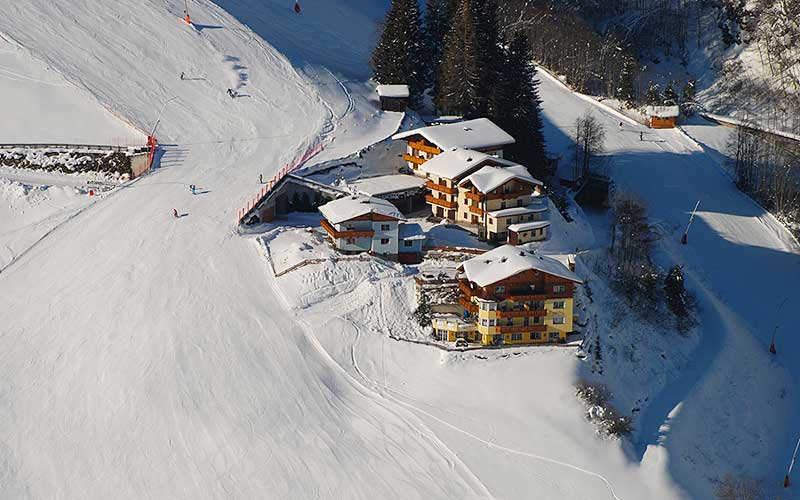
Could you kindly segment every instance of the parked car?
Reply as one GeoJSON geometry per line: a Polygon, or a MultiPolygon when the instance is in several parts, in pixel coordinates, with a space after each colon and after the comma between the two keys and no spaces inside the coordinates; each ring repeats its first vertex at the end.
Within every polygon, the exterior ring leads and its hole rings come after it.
{"type": "Polygon", "coordinates": [[[468,341],[466,339],[462,338],[458,338],[455,343],[455,347],[468,347],[469,345],[468,341]]]}

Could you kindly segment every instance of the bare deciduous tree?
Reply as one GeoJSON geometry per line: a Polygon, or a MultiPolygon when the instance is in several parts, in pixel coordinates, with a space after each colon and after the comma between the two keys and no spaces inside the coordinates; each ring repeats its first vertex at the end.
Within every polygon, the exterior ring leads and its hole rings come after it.
{"type": "Polygon", "coordinates": [[[574,163],[574,179],[577,181],[584,179],[589,175],[591,166],[595,161],[597,156],[604,151],[604,146],[605,132],[602,125],[592,112],[588,112],[576,120],[575,125],[575,147],[573,159],[574,163]]]}
{"type": "Polygon", "coordinates": [[[715,495],[718,500],[766,500],[766,496],[760,482],[752,478],[740,476],[734,476],[728,472],[715,489],[715,495]]]}

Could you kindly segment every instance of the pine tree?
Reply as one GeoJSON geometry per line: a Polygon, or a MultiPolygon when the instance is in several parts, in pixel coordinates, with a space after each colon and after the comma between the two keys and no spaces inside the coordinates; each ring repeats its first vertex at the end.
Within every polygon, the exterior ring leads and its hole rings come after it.
{"type": "Polygon", "coordinates": [[[646,93],[645,98],[647,105],[661,105],[662,101],[661,93],[658,84],[654,84],[650,81],[650,85],[646,93]]]}
{"type": "Polygon", "coordinates": [[[682,102],[685,103],[693,102],[695,95],[695,79],[689,79],[683,88],[682,95],[682,102]]]}
{"type": "Polygon", "coordinates": [[[681,266],[676,265],[670,269],[664,280],[664,291],[668,309],[675,315],[679,332],[684,333],[692,326],[693,322],[691,318],[691,313],[693,305],[692,300],[685,288],[684,279],[681,266]]]}
{"type": "Polygon", "coordinates": [[[494,98],[496,87],[500,79],[504,58],[503,50],[500,46],[501,37],[499,28],[498,11],[496,0],[472,0],[473,16],[476,25],[480,66],[479,81],[479,107],[475,115],[488,117],[492,119],[496,119],[494,98]]]}
{"type": "Polygon", "coordinates": [[[633,105],[636,98],[636,92],[634,84],[636,65],[635,59],[631,57],[626,57],[619,80],[619,87],[617,90],[617,97],[629,105],[633,105]]]}
{"type": "Polygon", "coordinates": [[[534,177],[543,179],[546,160],[544,136],[542,132],[543,126],[540,114],[541,110],[538,92],[538,83],[535,79],[536,69],[533,63],[527,36],[520,30],[514,34],[503,56],[501,71],[501,77],[497,83],[495,95],[495,119],[497,124],[515,138],[516,143],[506,148],[507,157],[526,166],[534,177]]]}
{"type": "Polygon", "coordinates": [[[450,11],[449,0],[427,0],[425,12],[425,35],[426,75],[426,83],[434,97],[438,94],[440,75],[447,35],[450,25],[452,12],[450,11]]]}
{"type": "Polygon", "coordinates": [[[455,15],[448,35],[442,62],[440,87],[436,96],[436,105],[440,112],[459,115],[469,118],[479,116],[480,102],[481,73],[482,67],[480,59],[478,37],[473,13],[472,0],[461,0],[455,15]]]}
{"type": "Polygon", "coordinates": [[[412,96],[418,96],[423,91],[425,76],[424,50],[419,8],[417,0],[392,0],[391,7],[386,16],[380,39],[372,55],[371,62],[375,75],[375,80],[382,84],[408,84],[412,96]]]}
{"type": "Polygon", "coordinates": [[[676,92],[674,87],[675,81],[670,81],[665,89],[663,93],[663,104],[669,106],[673,106],[677,104],[678,98],[677,92],[676,92]]]}

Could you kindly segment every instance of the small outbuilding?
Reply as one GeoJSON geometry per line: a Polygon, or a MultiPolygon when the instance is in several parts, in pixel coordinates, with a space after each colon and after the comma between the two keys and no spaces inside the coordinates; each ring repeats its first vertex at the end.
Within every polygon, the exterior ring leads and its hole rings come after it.
{"type": "Polygon", "coordinates": [[[550,221],[537,221],[508,225],[508,245],[518,245],[527,243],[533,241],[540,241],[546,239],[550,221]]]}
{"type": "Polygon", "coordinates": [[[408,104],[410,95],[410,94],[408,85],[378,85],[376,91],[379,97],[382,110],[387,111],[404,112],[408,104]]]}
{"type": "Polygon", "coordinates": [[[680,113],[680,108],[677,105],[673,106],[647,106],[645,110],[647,121],[647,125],[651,128],[657,129],[674,128],[676,125],[676,119],[680,113]]]}

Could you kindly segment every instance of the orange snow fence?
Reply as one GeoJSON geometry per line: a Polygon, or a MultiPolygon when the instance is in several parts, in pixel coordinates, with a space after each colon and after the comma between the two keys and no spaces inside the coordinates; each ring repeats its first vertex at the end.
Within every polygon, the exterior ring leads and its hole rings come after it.
{"type": "Polygon", "coordinates": [[[290,164],[281,169],[259,192],[255,199],[247,203],[246,207],[237,212],[237,224],[241,224],[243,220],[277,185],[282,178],[291,173],[301,166],[324,149],[324,144],[319,144],[309,149],[290,164]]]}

